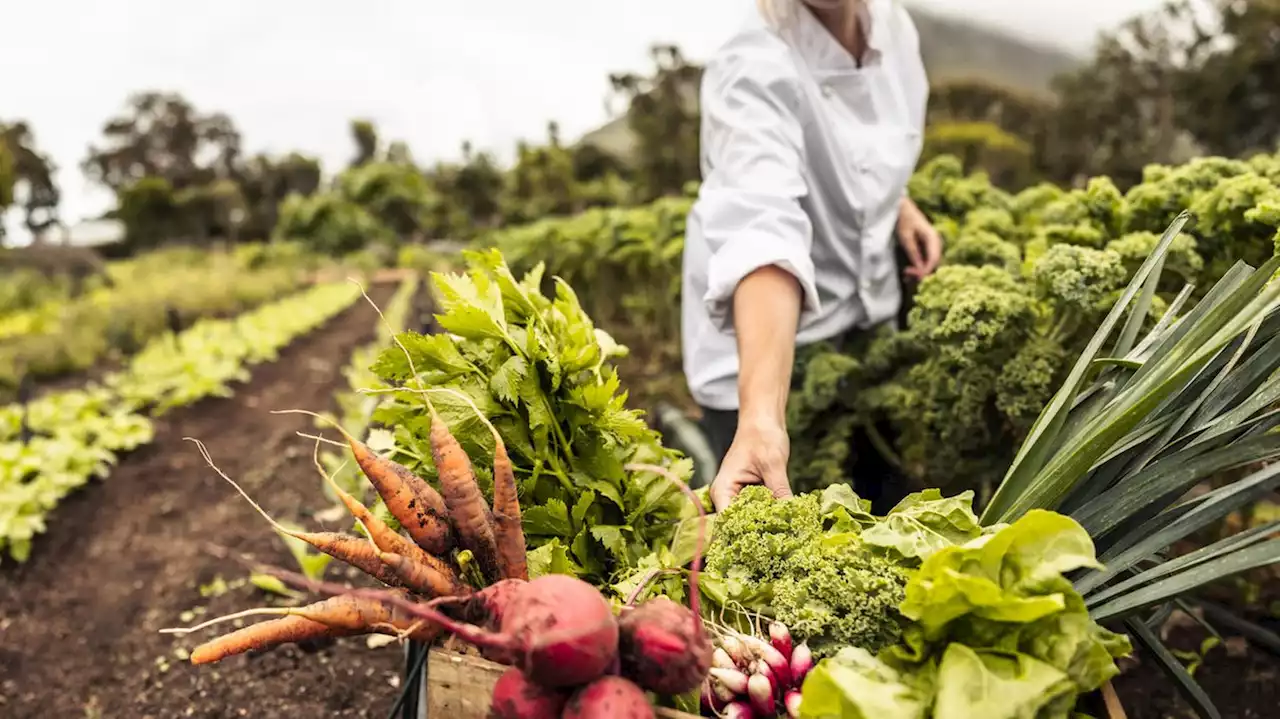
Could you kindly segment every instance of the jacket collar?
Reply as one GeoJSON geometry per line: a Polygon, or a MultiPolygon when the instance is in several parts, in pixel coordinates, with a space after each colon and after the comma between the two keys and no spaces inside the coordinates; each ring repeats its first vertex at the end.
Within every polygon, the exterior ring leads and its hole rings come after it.
{"type": "MultiPolygon", "coordinates": [[[[789,29],[795,46],[803,58],[816,72],[832,75],[857,73],[860,69],[856,61],[819,20],[796,0],[796,20],[789,29]]],[[[867,46],[863,67],[873,67],[879,64],[891,45],[890,18],[894,11],[893,0],[864,0],[859,9],[859,20],[865,33],[867,46]]]]}

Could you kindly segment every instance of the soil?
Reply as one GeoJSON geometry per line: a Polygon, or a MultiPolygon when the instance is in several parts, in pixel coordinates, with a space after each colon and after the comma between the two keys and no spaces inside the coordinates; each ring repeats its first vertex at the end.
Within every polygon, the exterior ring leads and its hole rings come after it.
{"type": "MultiPolygon", "coordinates": [[[[56,511],[26,564],[0,566],[0,715],[14,719],[41,717],[198,717],[385,717],[401,685],[403,650],[395,645],[370,650],[363,638],[342,639],[323,648],[288,645],[253,656],[237,656],[214,665],[195,667],[184,661],[184,650],[234,627],[229,623],[184,638],[157,631],[272,602],[270,596],[243,582],[247,571],[234,557],[248,555],[289,569],[291,556],[260,516],[204,463],[186,436],[204,441],[217,464],[277,518],[296,521],[316,529],[346,529],[345,522],[325,526],[310,515],[326,507],[310,457],[311,445],[294,431],[317,431],[309,417],[269,413],[283,408],[331,409],[331,397],[344,383],[340,371],[355,347],[371,339],[378,325],[372,309],[361,301],[319,330],[294,342],[275,363],[258,367],[232,398],[207,400],[173,412],[157,423],[156,441],[125,458],[107,480],[73,495],[56,511]]],[[[374,301],[385,304],[395,285],[379,285],[370,290],[374,301]]]]}
{"type": "MultiPolygon", "coordinates": [[[[1207,652],[1193,675],[1225,719],[1268,719],[1275,716],[1280,702],[1280,658],[1258,647],[1245,644],[1241,638],[1232,638],[1229,633],[1223,632],[1224,643],[1207,652]]],[[[1139,651],[1136,655],[1136,664],[1125,665],[1123,674],[1113,682],[1129,719],[1195,719],[1197,715],[1180,695],[1153,659],[1146,657],[1139,651]]],[[[1207,634],[1197,627],[1178,627],[1165,638],[1171,649],[1195,652],[1207,634]]]]}

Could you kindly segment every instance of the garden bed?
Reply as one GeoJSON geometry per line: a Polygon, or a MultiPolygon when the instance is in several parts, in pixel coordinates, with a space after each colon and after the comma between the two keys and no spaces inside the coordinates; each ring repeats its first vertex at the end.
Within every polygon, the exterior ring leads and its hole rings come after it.
{"type": "MultiPolygon", "coordinates": [[[[263,602],[261,593],[234,581],[247,573],[233,557],[245,552],[283,567],[290,555],[257,514],[205,465],[183,436],[202,438],[221,461],[220,466],[280,517],[293,520],[322,507],[323,499],[307,446],[294,432],[315,430],[306,416],[270,414],[272,409],[326,407],[342,379],[340,369],[353,348],[372,339],[379,328],[374,311],[361,301],[309,336],[298,339],[272,364],[260,366],[232,398],[208,400],[174,411],[159,425],[155,442],[126,458],[107,481],[68,498],[26,564],[0,566],[0,715],[20,719],[55,716],[114,717],[349,717],[386,716],[402,682],[402,655],[395,648],[367,649],[363,638],[341,640],[323,647],[291,645],[251,657],[238,657],[210,671],[187,664],[178,648],[193,644],[157,633],[185,612],[202,607],[209,617],[263,602]]],[[[385,303],[396,287],[384,284],[370,289],[374,301],[385,303]]]]}

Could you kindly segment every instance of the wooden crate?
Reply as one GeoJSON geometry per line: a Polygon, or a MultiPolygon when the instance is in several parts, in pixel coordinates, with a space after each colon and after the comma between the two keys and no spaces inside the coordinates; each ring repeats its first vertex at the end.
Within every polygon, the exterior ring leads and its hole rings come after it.
{"type": "MultiPolygon", "coordinates": [[[[486,719],[488,713],[493,686],[507,667],[470,655],[464,655],[433,648],[428,657],[426,715],[430,719],[486,719]]],[[[658,719],[699,719],[698,716],[659,707],[655,712],[658,719]]]]}

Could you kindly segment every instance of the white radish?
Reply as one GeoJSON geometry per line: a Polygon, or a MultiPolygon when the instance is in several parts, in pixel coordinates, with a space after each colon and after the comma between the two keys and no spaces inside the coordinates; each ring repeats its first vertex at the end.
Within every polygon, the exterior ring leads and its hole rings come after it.
{"type": "Polygon", "coordinates": [[[721,684],[709,678],[703,682],[700,699],[702,707],[717,715],[726,704],[737,697],[721,684]]]}
{"type": "Polygon", "coordinates": [[[773,682],[763,674],[756,673],[751,675],[748,681],[747,695],[753,709],[761,717],[774,717],[775,697],[773,682]]]}
{"type": "Polygon", "coordinates": [[[733,670],[714,667],[709,670],[710,676],[730,691],[737,695],[742,695],[748,693],[749,677],[744,672],[737,670],[733,670]]]}
{"type": "Polygon", "coordinates": [[[713,653],[712,660],[712,666],[725,669],[734,670],[739,670],[740,668],[723,648],[716,648],[713,653]]]}
{"type": "Polygon", "coordinates": [[[774,695],[776,699],[781,699],[786,687],[778,681],[776,677],[767,663],[762,661],[753,662],[750,674],[759,674],[765,676],[770,682],[774,689],[774,695]]]}
{"type": "Polygon", "coordinates": [[[721,642],[721,647],[732,659],[739,669],[745,669],[752,658],[751,654],[746,645],[733,635],[726,635],[721,642]]]}
{"type": "Polygon", "coordinates": [[[798,688],[802,686],[803,681],[808,672],[812,669],[814,663],[811,651],[805,643],[800,643],[793,651],[790,663],[791,685],[798,688]]]}
{"type": "Polygon", "coordinates": [[[757,717],[749,704],[740,701],[736,701],[726,706],[721,715],[722,719],[767,719],[768,714],[764,717],[757,717]]]}
{"type": "Polygon", "coordinates": [[[745,636],[743,641],[755,655],[767,663],[772,671],[774,679],[783,686],[793,686],[792,672],[788,660],[775,648],[770,644],[755,637],[745,636]]]}
{"type": "Polygon", "coordinates": [[[783,623],[774,621],[769,626],[769,630],[770,644],[781,653],[789,663],[793,650],[793,641],[788,629],[783,623]]]}
{"type": "Polygon", "coordinates": [[[801,691],[795,689],[791,689],[785,694],[784,703],[789,719],[799,719],[800,715],[800,708],[802,697],[801,691]]]}

